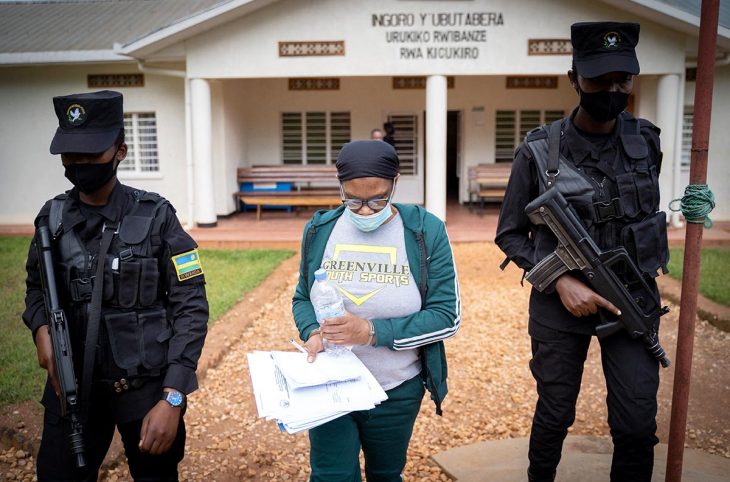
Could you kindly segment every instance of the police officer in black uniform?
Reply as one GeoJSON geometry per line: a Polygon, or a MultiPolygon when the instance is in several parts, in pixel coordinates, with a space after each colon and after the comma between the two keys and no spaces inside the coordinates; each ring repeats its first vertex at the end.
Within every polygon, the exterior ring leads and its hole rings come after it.
{"type": "Polygon", "coordinates": [[[53,101],[59,125],[50,147],[51,154],[60,154],[65,174],[75,188],[48,201],[35,219],[35,226],[47,225],[53,235],[55,271],[63,306],[67,315],[81,402],[87,467],[78,470],[64,435],[69,428],[60,417],[58,388],[35,248],[32,244],[26,266],[28,275],[24,321],[33,334],[40,364],[49,373],[42,401],[45,408],[43,436],[37,459],[38,481],[95,481],[116,427],[121,434],[132,477],[136,480],[177,481],[177,466],[184,456],[185,430],[183,419],[187,394],[197,389],[196,368],[207,331],[208,311],[203,272],[194,240],[181,228],[173,207],[161,196],[123,185],[117,180],[116,170],[127,154],[124,133],[122,96],[119,92],[103,91],[57,97],[53,101]]]}
{"type": "MultiPolygon", "coordinates": [[[[546,226],[533,226],[523,211],[528,203],[549,188],[559,189],[577,213],[591,236],[602,250],[624,246],[655,291],[658,268],[667,269],[666,215],[660,211],[658,178],[662,158],[657,127],[624,111],[632,91],[633,76],[640,72],[635,50],[639,37],[639,25],[634,23],[597,22],[572,24],[573,65],[567,76],[580,98],[579,106],[568,117],[558,121],[560,141],[552,165],[549,159],[549,125],[531,131],[516,151],[511,176],[500,214],[496,242],[510,260],[525,270],[529,270],[556,248],[557,240],[546,226]]],[[[553,481],[560,460],[563,441],[574,420],[584,361],[602,309],[618,314],[617,308],[590,288],[578,273],[567,273],[543,292],[532,289],[529,307],[529,331],[532,347],[531,370],[536,381],[538,396],[530,437],[528,477],[530,481],[553,481]]],[[[638,482],[651,480],[656,427],[658,363],[641,342],[623,331],[601,340],[601,358],[607,385],[608,421],[614,446],[610,480],[638,482]]]]}

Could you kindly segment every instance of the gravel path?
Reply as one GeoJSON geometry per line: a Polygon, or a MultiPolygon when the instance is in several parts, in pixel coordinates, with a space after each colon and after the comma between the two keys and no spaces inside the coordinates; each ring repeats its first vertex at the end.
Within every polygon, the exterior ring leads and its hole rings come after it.
{"type": "MultiPolygon", "coordinates": [[[[528,288],[520,286],[521,272],[512,266],[503,273],[497,267],[503,256],[492,243],[469,243],[454,246],[461,287],[463,311],[462,327],[457,336],[446,341],[449,361],[449,394],[444,404],[444,417],[435,416],[433,403],[425,398],[415,426],[405,473],[406,480],[423,481],[450,480],[429,457],[446,449],[480,441],[527,436],[535,401],[534,386],[528,367],[530,351],[526,325],[528,288]]],[[[246,480],[265,481],[306,480],[308,476],[308,440],[306,434],[288,435],[280,432],[274,423],[258,419],[253,399],[245,354],[254,350],[291,350],[286,338],[297,337],[289,309],[297,275],[291,273],[286,290],[273,294],[271,301],[249,316],[251,324],[217,366],[208,370],[199,390],[189,399],[187,454],[181,466],[181,480],[229,481],[246,480]]],[[[697,324],[693,386],[689,422],[689,445],[730,458],[730,416],[727,412],[727,400],[730,393],[730,334],[722,332],[704,322],[697,324]]],[[[573,434],[607,435],[604,380],[600,368],[598,344],[594,342],[589,353],[573,434]]],[[[668,429],[672,369],[663,370],[660,392],[659,435],[664,443],[668,429]]],[[[662,341],[670,357],[674,356],[678,308],[663,318],[662,341]]],[[[106,474],[105,480],[129,480],[127,468],[122,466],[106,474]]]]}

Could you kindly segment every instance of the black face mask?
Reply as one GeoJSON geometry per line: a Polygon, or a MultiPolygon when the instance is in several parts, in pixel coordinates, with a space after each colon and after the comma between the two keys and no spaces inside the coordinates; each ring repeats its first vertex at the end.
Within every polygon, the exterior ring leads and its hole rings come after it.
{"type": "Polygon", "coordinates": [[[579,89],[580,101],[580,106],[587,111],[590,116],[598,122],[604,123],[616,119],[620,113],[624,111],[628,103],[629,94],[616,91],[600,91],[591,93],[587,93],[579,89]]]}
{"type": "Polygon", "coordinates": [[[72,164],[65,166],[65,177],[80,191],[85,194],[91,194],[99,189],[115,176],[116,172],[116,168],[115,164],[116,158],[116,150],[110,161],[102,164],[72,164]]]}

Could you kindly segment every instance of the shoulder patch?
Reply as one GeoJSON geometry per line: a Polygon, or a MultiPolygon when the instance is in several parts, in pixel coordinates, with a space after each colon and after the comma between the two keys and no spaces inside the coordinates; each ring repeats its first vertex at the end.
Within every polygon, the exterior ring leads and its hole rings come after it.
{"type": "Polygon", "coordinates": [[[202,263],[201,265],[198,249],[194,249],[171,257],[171,260],[176,271],[179,281],[184,281],[203,274],[202,263]]]}

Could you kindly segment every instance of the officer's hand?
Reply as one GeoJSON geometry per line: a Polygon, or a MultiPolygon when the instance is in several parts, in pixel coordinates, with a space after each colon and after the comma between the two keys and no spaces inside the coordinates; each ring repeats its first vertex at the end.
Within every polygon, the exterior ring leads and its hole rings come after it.
{"type": "Polygon", "coordinates": [[[304,345],[304,348],[308,351],[307,361],[311,363],[315,361],[318,352],[324,351],[324,347],[321,334],[320,329],[316,329],[310,333],[310,335],[307,341],[304,345]]]}
{"type": "Polygon", "coordinates": [[[565,308],[572,314],[577,317],[587,316],[596,313],[600,307],[604,308],[610,312],[620,316],[621,312],[617,307],[594,291],[588,286],[572,276],[566,274],[560,277],[556,282],[555,289],[558,293],[565,308]]]}
{"type": "Polygon", "coordinates": [[[323,336],[325,340],[336,345],[362,345],[366,344],[370,336],[370,326],[367,320],[358,317],[346,311],[342,317],[325,319],[321,328],[323,336]]]}
{"type": "Polygon", "coordinates": [[[172,407],[166,400],[160,400],[147,414],[143,420],[140,436],[139,448],[141,452],[146,452],[152,455],[158,455],[167,452],[172,445],[176,437],[182,409],[179,407],[172,407]]]}
{"type": "Polygon", "coordinates": [[[60,396],[60,389],[57,377],[53,353],[51,336],[47,324],[36,329],[35,340],[39,365],[39,366],[47,370],[53,389],[57,396],[60,396]]]}

